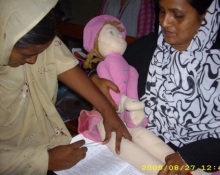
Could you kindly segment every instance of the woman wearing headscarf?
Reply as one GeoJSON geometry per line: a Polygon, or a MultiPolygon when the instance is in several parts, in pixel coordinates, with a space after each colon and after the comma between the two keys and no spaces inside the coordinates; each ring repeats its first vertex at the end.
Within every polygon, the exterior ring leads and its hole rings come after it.
{"type": "Polygon", "coordinates": [[[105,141],[107,142],[111,136],[112,130],[117,133],[117,140],[116,149],[119,153],[121,137],[132,139],[123,123],[118,117],[115,111],[108,101],[77,65],[78,63],[67,48],[56,35],[54,15],[51,10],[56,4],[58,0],[1,0],[0,3],[0,106],[0,174],[46,174],[48,170],[59,170],[69,168],[85,157],[87,149],[81,146],[85,143],[83,140],[69,145],[71,136],[54,105],[56,99],[57,89],[57,81],[61,81],[77,92],[95,106],[102,115],[105,123],[105,128],[107,133],[105,141]]]}
{"type": "MultiPolygon", "coordinates": [[[[219,171],[220,159],[220,123],[219,106],[220,88],[219,84],[220,74],[219,70],[220,66],[220,53],[219,34],[218,36],[220,21],[220,4],[219,0],[208,0],[204,1],[196,0],[159,0],[159,17],[160,25],[158,34],[152,33],[130,44],[127,49],[124,55],[128,62],[138,70],[139,76],[138,88],[141,99],[145,104],[145,110],[149,123],[147,128],[167,143],[176,152],[167,156],[165,160],[165,167],[177,165],[180,167],[191,166],[191,170],[199,168],[205,171],[219,171]]],[[[162,175],[185,174],[190,171],[185,168],[179,169],[166,168],[158,174],[162,175]]],[[[91,78],[100,87],[105,87],[106,81],[101,81],[94,74],[91,78]]],[[[107,88],[102,89],[106,94],[109,87],[116,91],[118,89],[114,85],[107,81],[107,88]]]]}

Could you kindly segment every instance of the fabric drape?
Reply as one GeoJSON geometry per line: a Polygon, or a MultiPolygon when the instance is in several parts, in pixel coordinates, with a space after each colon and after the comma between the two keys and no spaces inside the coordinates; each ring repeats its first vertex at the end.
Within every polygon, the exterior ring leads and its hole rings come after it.
{"type": "Polygon", "coordinates": [[[101,5],[99,13],[98,13],[99,15],[104,14],[111,15],[119,19],[124,25],[126,29],[127,35],[136,37],[137,35],[138,17],[139,12],[141,4],[141,0],[127,0],[121,9],[121,1],[119,0],[104,0],[101,5]]]}

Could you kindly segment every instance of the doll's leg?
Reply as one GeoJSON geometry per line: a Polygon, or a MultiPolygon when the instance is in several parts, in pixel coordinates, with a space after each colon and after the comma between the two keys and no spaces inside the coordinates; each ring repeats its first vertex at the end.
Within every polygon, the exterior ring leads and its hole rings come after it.
{"type": "Polygon", "coordinates": [[[165,163],[165,157],[170,154],[174,153],[174,151],[165,143],[151,131],[147,129],[142,127],[137,127],[139,128],[133,128],[129,129],[130,133],[131,134],[133,139],[131,140],[145,150],[153,155],[159,160],[165,163]]]}
{"type": "MultiPolygon", "coordinates": [[[[153,133],[149,130],[145,128],[139,127],[137,128],[133,128],[129,129],[130,134],[131,132],[132,137],[132,141],[148,152],[149,152],[154,155],[157,159],[163,161],[161,162],[165,163],[165,157],[170,154],[174,153],[174,151],[166,144],[159,138],[153,133]]],[[[209,175],[212,173],[208,173],[201,170],[202,169],[198,169],[196,170],[191,172],[192,175],[209,175]]]]}
{"type": "MultiPolygon", "coordinates": [[[[158,172],[161,167],[162,169],[162,167],[164,163],[163,162],[159,160],[150,153],[140,147],[136,144],[126,139],[122,138],[120,153],[120,155],[118,155],[120,158],[126,161],[135,167],[143,173],[149,175],[156,175],[158,172]]],[[[110,140],[107,144],[107,145],[111,150],[112,152],[116,154],[115,151],[115,142],[116,138],[115,133],[114,131],[110,140]]],[[[105,134],[104,127],[101,121],[98,125],[98,129],[102,138],[104,138],[105,134]]]]}

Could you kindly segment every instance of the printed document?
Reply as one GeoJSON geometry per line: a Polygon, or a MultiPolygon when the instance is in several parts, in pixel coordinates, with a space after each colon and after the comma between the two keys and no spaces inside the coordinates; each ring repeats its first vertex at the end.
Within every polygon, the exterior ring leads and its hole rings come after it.
{"type": "MultiPolygon", "coordinates": [[[[58,175],[144,175],[141,172],[131,165],[118,157],[113,153],[110,150],[106,145],[98,145],[89,147],[85,158],[76,164],[76,165],[69,169],[55,172],[58,175]]],[[[82,135],[80,134],[78,135],[72,139],[71,143],[79,140],[83,139],[88,143],[93,142],[93,141],[86,138],[82,135]]]]}

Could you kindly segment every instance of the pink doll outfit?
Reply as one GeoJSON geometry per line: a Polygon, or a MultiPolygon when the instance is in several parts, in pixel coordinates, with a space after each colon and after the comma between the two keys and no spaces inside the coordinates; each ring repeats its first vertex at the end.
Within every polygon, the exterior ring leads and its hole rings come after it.
{"type": "Polygon", "coordinates": [[[101,142],[102,140],[97,127],[97,123],[98,123],[102,120],[102,116],[101,115],[98,111],[94,110],[89,111],[85,110],[82,110],[78,119],[78,133],[80,133],[85,137],[89,139],[94,141],[101,142]]]}
{"type": "MultiPolygon", "coordinates": [[[[104,78],[110,80],[117,85],[120,90],[120,93],[115,93],[114,91],[110,90],[111,97],[112,97],[117,105],[119,105],[123,94],[129,97],[134,99],[138,99],[137,89],[138,75],[136,69],[128,64],[121,54],[117,53],[112,53],[105,57],[104,60],[99,63],[96,70],[100,78],[104,78]]],[[[127,127],[132,128],[130,127],[135,127],[137,126],[132,123],[128,110],[124,112],[119,114],[119,117],[125,122],[127,127]]],[[[147,124],[147,120],[145,117],[141,124],[144,128],[147,124]]]]}
{"type": "MultiPolygon", "coordinates": [[[[104,60],[99,63],[97,67],[97,72],[100,78],[104,78],[110,80],[118,86],[120,93],[116,93],[110,90],[110,94],[117,105],[119,105],[123,94],[131,98],[138,100],[137,87],[138,78],[138,74],[134,67],[130,66],[122,56],[120,53],[114,53],[110,54],[104,58],[104,60]]],[[[104,25],[105,21],[116,21],[120,22],[119,26],[125,29],[124,25],[116,18],[112,16],[108,15],[101,15],[94,18],[88,22],[84,29],[84,40],[83,44],[86,51],[89,52],[93,49],[95,40],[97,36],[99,31],[101,30],[104,25]]],[[[88,138],[99,142],[101,138],[96,136],[98,132],[96,124],[98,124],[102,118],[100,114],[96,111],[90,112],[82,111],[78,119],[79,123],[78,132],[83,134],[84,136],[88,138]]],[[[119,116],[126,124],[126,126],[132,128],[137,126],[131,121],[130,114],[127,110],[119,114],[119,116]]],[[[144,118],[141,124],[144,128],[147,124],[147,120],[148,119],[144,118]]],[[[126,31],[122,31],[122,36],[125,40],[126,35],[126,31]]]]}

